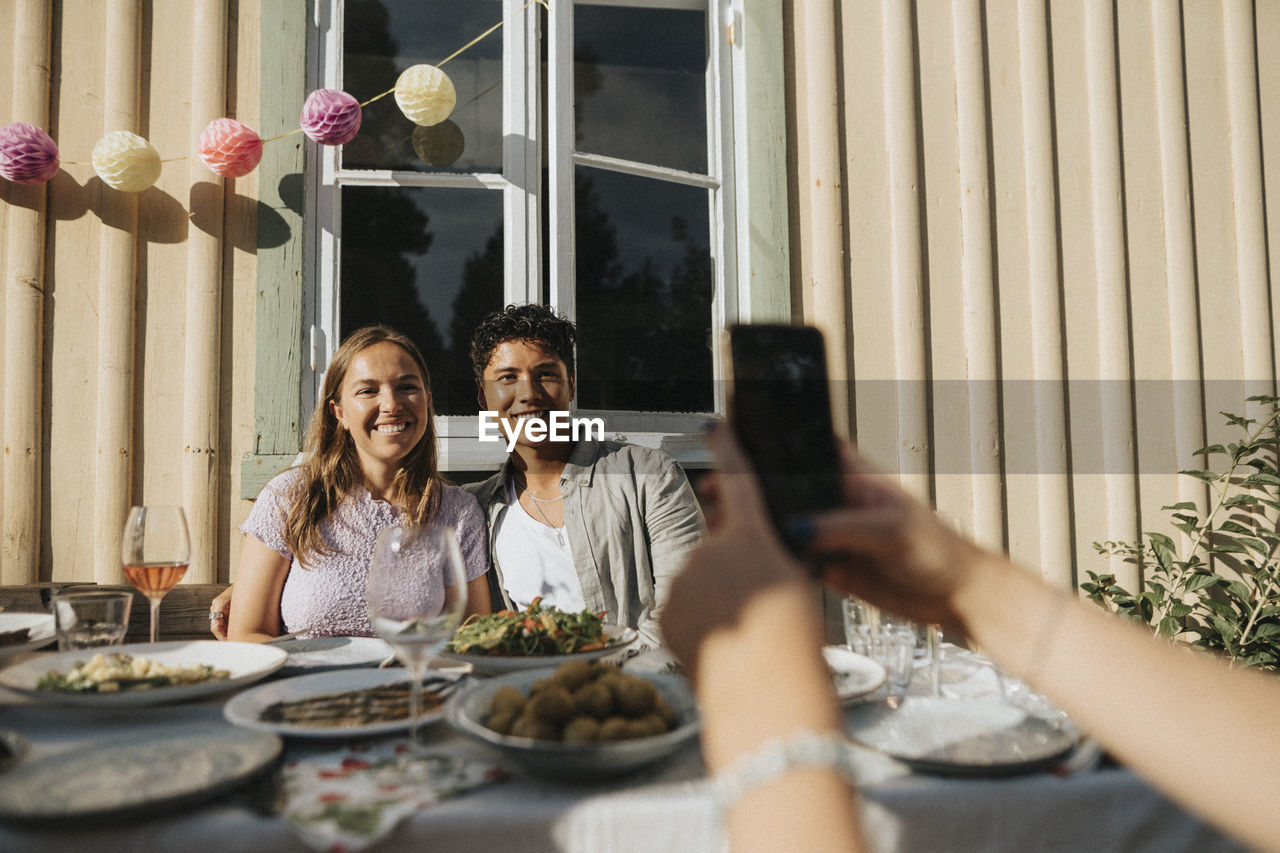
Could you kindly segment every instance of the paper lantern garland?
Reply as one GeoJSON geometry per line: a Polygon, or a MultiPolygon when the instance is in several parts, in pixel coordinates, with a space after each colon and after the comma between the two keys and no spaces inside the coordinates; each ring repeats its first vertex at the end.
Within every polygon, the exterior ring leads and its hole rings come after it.
{"type": "Polygon", "coordinates": [[[346,92],[330,89],[320,89],[311,93],[305,101],[300,118],[301,129],[310,139],[324,145],[340,145],[349,142],[357,135],[362,123],[362,112],[358,101],[346,92]]]}
{"type": "Polygon", "coordinates": [[[58,148],[45,131],[33,125],[23,122],[13,122],[0,127],[0,175],[12,182],[22,184],[41,183],[50,180],[60,167],[58,148]]]}
{"type": "Polygon", "coordinates": [[[394,92],[396,102],[403,114],[416,124],[423,126],[435,125],[448,118],[456,103],[456,90],[450,78],[436,66],[420,64],[405,69],[398,78],[394,92]]]}
{"type": "MultiPolygon", "coordinates": [[[[409,67],[399,75],[395,87],[361,104],[347,92],[330,89],[315,90],[308,96],[300,116],[301,132],[321,145],[343,145],[356,139],[362,120],[362,106],[393,93],[402,113],[417,125],[411,141],[416,153],[431,166],[448,166],[460,156],[465,143],[460,129],[447,119],[456,105],[456,90],[450,78],[437,66],[421,64],[409,67]]],[[[158,180],[163,162],[155,148],[145,139],[127,130],[110,132],[93,147],[92,166],[103,182],[118,191],[137,192],[150,187],[158,180]]],[[[58,147],[45,131],[23,121],[0,126],[0,176],[14,183],[31,184],[49,181],[61,166],[58,147]]],[[[236,179],[250,173],[261,160],[264,142],[251,127],[228,117],[213,120],[200,135],[198,156],[213,173],[236,179]]],[[[505,22],[500,22],[439,63],[444,64],[497,30],[505,22]]],[[[528,0],[517,15],[536,3],[547,9],[546,0],[528,0]]],[[[299,132],[295,130],[266,141],[270,141],[299,132]]]]}
{"type": "Polygon", "coordinates": [[[95,171],[105,184],[117,190],[127,192],[139,192],[152,186],[160,176],[162,164],[158,152],[148,141],[130,131],[120,130],[105,135],[95,146],[92,155],[92,163],[95,171]]]}
{"type": "Polygon", "coordinates": [[[211,122],[201,134],[198,151],[200,158],[212,172],[224,177],[237,178],[246,175],[256,167],[262,156],[262,139],[250,127],[234,119],[220,118],[211,122]]]}

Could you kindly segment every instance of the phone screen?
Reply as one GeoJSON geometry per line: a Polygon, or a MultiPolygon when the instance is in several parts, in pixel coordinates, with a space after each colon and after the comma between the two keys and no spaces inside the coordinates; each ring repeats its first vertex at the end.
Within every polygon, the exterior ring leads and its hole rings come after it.
{"type": "Polygon", "coordinates": [[[798,550],[786,535],[785,523],[791,517],[841,505],[843,501],[839,456],[833,426],[824,346],[821,333],[812,327],[771,325],[736,325],[728,329],[732,380],[728,417],[737,437],[756,468],[774,525],[792,552],[798,550]]]}

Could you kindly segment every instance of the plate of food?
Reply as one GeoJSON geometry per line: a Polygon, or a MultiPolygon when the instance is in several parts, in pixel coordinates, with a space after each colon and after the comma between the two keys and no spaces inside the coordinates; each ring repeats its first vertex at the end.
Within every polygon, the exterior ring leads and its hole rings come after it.
{"type": "Polygon", "coordinates": [[[42,655],[0,671],[0,685],[46,703],[89,706],[137,706],[182,701],[214,694],[252,683],[281,668],[289,656],[285,650],[269,645],[208,640],[131,644],[42,655]]]}
{"type": "Polygon", "coordinates": [[[593,660],[619,651],[636,642],[638,635],[635,629],[604,624],[600,615],[587,610],[571,614],[535,599],[525,610],[517,612],[506,610],[491,614],[472,616],[458,628],[441,656],[471,664],[475,673],[492,675],[530,669],[552,667],[570,660],[593,660]]]}
{"type": "Polygon", "coordinates": [[[393,656],[393,649],[383,640],[375,637],[331,636],[332,637],[294,638],[273,643],[290,654],[279,675],[300,675],[345,668],[374,667],[393,656]]]}
{"type": "Polygon", "coordinates": [[[50,644],[56,639],[54,618],[50,613],[28,612],[0,612],[0,660],[22,652],[34,650],[50,644]]]}
{"type": "Polygon", "coordinates": [[[1006,703],[976,699],[908,696],[896,709],[884,703],[867,704],[852,710],[848,718],[851,739],[895,758],[918,772],[951,776],[1004,776],[1043,771],[1060,763],[1076,745],[1076,736],[1062,727],[1006,703]]]}
{"type": "Polygon", "coordinates": [[[886,681],[886,672],[883,666],[869,657],[855,653],[845,646],[827,645],[822,649],[839,701],[843,704],[849,704],[865,698],[876,691],[886,681]]]}
{"type": "Polygon", "coordinates": [[[474,682],[461,690],[449,702],[446,711],[450,724],[463,734],[495,748],[529,775],[556,780],[590,780],[620,776],[662,760],[687,747],[694,750],[699,721],[694,695],[684,677],[657,674],[631,675],[608,663],[576,660],[551,668],[514,672],[474,682]]]}
{"type": "Polygon", "coordinates": [[[194,802],[234,788],[267,770],[281,753],[282,743],[276,735],[205,723],[179,726],[146,726],[138,731],[86,749],[73,749],[19,764],[0,776],[0,816],[16,820],[61,821],[167,812],[179,805],[194,802]]]}
{"type": "MultiPolygon", "coordinates": [[[[407,669],[398,668],[358,669],[316,673],[275,681],[246,690],[231,698],[224,707],[224,717],[234,725],[296,737],[325,738],[380,735],[407,729],[409,724],[409,686],[407,669]]],[[[456,677],[429,672],[423,683],[423,706],[418,718],[419,726],[444,718],[443,703],[460,682],[456,677]]]]}

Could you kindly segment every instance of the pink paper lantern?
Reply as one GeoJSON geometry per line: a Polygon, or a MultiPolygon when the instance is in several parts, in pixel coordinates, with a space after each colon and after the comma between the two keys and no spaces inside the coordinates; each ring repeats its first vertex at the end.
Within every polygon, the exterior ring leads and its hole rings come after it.
{"type": "Polygon", "coordinates": [[[22,184],[42,183],[52,178],[60,166],[57,146],[44,130],[24,122],[14,122],[0,127],[0,175],[12,182],[22,184]]]}
{"type": "Polygon", "coordinates": [[[253,170],[261,160],[263,144],[257,133],[245,124],[229,118],[220,118],[211,122],[201,134],[198,151],[200,158],[212,172],[224,177],[235,178],[244,176],[253,170]]]}
{"type": "Polygon", "coordinates": [[[310,94],[303,105],[300,122],[302,129],[309,138],[321,144],[330,145],[339,145],[347,143],[357,135],[362,122],[362,112],[358,101],[346,92],[330,89],[319,89],[310,94]]]}

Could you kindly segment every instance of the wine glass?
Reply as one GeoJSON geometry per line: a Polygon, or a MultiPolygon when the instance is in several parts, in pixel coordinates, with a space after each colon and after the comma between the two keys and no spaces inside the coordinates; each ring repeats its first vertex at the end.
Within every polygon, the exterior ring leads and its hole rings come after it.
{"type": "Polygon", "coordinates": [[[123,572],[130,583],[148,598],[150,605],[150,642],[155,643],[158,638],[158,614],[161,600],[185,575],[190,559],[190,543],[185,515],[181,506],[135,506],[130,509],[123,531],[122,546],[123,572]]]}
{"type": "Polygon", "coordinates": [[[429,658],[449,640],[464,614],[467,596],[464,562],[453,528],[440,525],[387,527],[377,535],[369,569],[367,597],[370,618],[375,634],[390,644],[410,675],[410,729],[411,759],[421,758],[422,753],[417,734],[421,703],[421,683],[429,658]]]}

